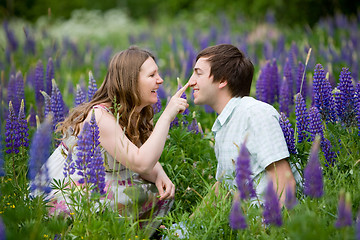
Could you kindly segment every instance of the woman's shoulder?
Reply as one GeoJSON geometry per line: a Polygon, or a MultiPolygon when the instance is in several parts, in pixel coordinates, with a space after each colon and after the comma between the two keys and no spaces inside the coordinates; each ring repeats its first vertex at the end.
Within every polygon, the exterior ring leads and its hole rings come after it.
{"type": "Polygon", "coordinates": [[[112,114],[112,113],[109,107],[105,104],[98,104],[96,105],[95,105],[91,108],[94,109],[101,109],[106,111],[107,112],[112,114]]]}

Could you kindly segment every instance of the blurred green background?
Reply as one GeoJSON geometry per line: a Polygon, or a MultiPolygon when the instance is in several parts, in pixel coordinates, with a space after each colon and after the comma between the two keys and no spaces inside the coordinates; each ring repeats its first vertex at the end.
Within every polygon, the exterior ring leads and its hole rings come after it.
{"type": "Polygon", "coordinates": [[[360,8],[360,1],[356,0],[290,0],[240,0],[236,1],[222,0],[169,0],[165,1],[161,0],[103,0],[99,1],[81,0],[0,0],[0,20],[16,17],[35,22],[40,16],[49,15],[54,18],[70,18],[72,11],[76,9],[96,9],[101,11],[105,11],[114,8],[121,9],[134,19],[144,19],[156,22],[164,18],[170,18],[180,16],[192,17],[199,12],[211,14],[226,13],[227,16],[237,16],[241,15],[255,19],[262,20],[270,11],[278,23],[290,26],[307,24],[311,27],[321,18],[329,16],[333,16],[337,11],[349,16],[357,13],[360,8]]]}

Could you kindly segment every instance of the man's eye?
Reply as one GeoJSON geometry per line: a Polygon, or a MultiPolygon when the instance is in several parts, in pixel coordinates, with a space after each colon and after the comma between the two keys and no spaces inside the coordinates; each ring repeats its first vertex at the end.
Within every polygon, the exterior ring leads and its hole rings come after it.
{"type": "Polygon", "coordinates": [[[155,75],[156,74],[151,74],[150,77],[154,77],[155,75]]]}

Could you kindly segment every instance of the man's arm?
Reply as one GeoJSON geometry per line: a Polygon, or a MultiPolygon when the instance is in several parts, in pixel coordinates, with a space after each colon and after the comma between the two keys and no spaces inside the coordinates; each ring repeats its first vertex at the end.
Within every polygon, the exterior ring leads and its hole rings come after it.
{"type": "Polygon", "coordinates": [[[285,200],[287,186],[289,186],[293,193],[295,193],[296,183],[288,161],[286,159],[282,159],[269,165],[266,167],[266,171],[268,176],[272,181],[274,187],[277,194],[280,198],[280,202],[281,206],[284,204],[285,200]]]}

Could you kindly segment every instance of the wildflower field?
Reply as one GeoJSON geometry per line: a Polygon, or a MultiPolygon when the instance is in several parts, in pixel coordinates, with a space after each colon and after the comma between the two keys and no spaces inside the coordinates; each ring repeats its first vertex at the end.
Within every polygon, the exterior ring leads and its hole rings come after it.
{"type": "MultiPolygon", "coordinates": [[[[332,18],[321,19],[312,29],[308,26],[291,28],[278,25],[270,15],[262,22],[254,22],[243,17],[229,18],[222,14],[209,16],[203,13],[196,15],[193,20],[184,18],[168,19],[154,23],[130,20],[121,11],[111,10],[103,14],[92,11],[76,11],[69,20],[57,20],[46,17],[41,18],[34,24],[18,19],[3,22],[0,32],[0,102],[0,239],[147,239],[146,229],[140,227],[141,221],[122,217],[100,203],[101,193],[88,192],[97,188],[96,182],[82,190],[86,197],[79,200],[73,192],[75,209],[66,216],[49,216],[43,197],[31,197],[31,190],[43,191],[45,195],[50,190],[38,185],[30,186],[30,182],[59,143],[59,135],[54,133],[54,126],[65,118],[72,107],[89,100],[104,79],[108,62],[112,55],[133,45],[148,49],[156,56],[160,72],[164,80],[162,88],[158,91],[159,101],[154,107],[155,123],[170,97],[180,85],[185,84],[191,75],[196,55],[202,48],[219,43],[231,43],[243,50],[254,63],[255,73],[251,96],[271,104],[281,113],[280,121],[291,155],[289,161],[297,164],[303,179],[294,196],[288,196],[284,207],[279,210],[270,192],[266,194],[264,207],[255,206],[241,196],[242,188],[228,193],[221,189],[217,198],[210,189],[215,182],[216,162],[211,129],[217,114],[206,106],[193,105],[191,88],[185,92],[190,108],[173,121],[160,162],[176,187],[176,198],[171,213],[162,220],[166,228],[160,231],[164,239],[177,239],[179,233],[187,239],[360,239],[360,36],[360,15],[349,17],[339,14],[332,18]],[[209,205],[201,204],[204,198],[209,205]]],[[[61,191],[69,191],[60,183],[53,187],[61,191]]],[[[241,153],[238,162],[246,160],[247,156],[241,153]]]]}

